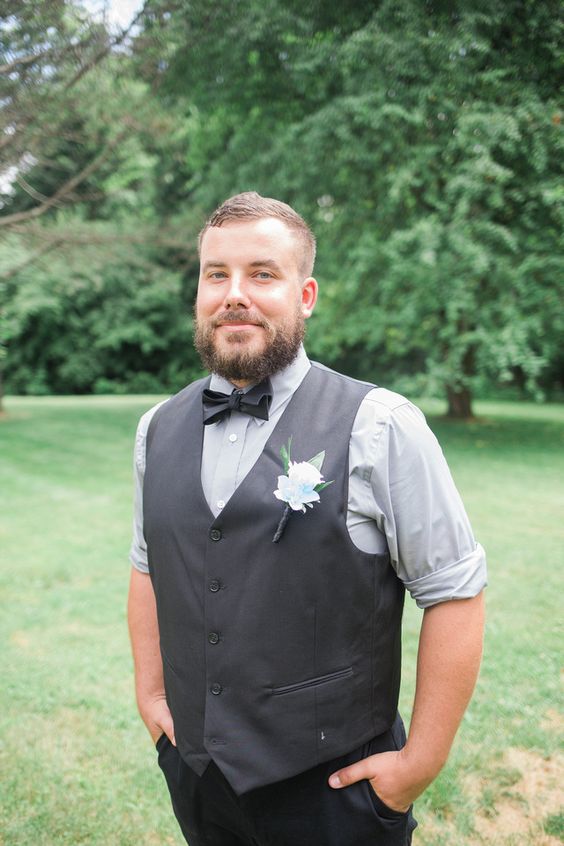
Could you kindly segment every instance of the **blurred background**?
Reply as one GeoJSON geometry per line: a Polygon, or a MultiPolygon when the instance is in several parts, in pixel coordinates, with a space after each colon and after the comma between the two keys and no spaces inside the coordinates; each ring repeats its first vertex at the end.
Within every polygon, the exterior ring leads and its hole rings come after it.
{"type": "Polygon", "coordinates": [[[4,2],[0,22],[0,266],[4,391],[20,395],[175,391],[201,371],[191,344],[191,310],[197,278],[196,235],[209,212],[226,197],[249,188],[288,201],[306,218],[319,238],[317,273],[323,294],[310,328],[309,349],[313,357],[360,377],[385,379],[387,385],[417,395],[447,396],[452,415],[470,416],[473,397],[562,398],[564,389],[561,224],[562,220],[561,7],[558,2],[403,0],[396,2],[301,0],[157,0],[80,4],[65,0],[4,2]]]}
{"type": "MultiPolygon", "coordinates": [[[[562,244],[562,5],[552,0],[121,0],[4,0],[0,4],[0,495],[0,846],[180,846],[182,842],[147,733],[136,712],[125,612],[131,515],[133,438],[138,417],[155,402],[202,374],[192,343],[191,315],[198,274],[196,236],[211,210],[231,194],[250,189],[289,202],[307,219],[317,236],[320,300],[308,327],[307,350],[324,364],[407,394],[421,405],[444,450],[477,536],[489,554],[488,623],[482,673],[447,766],[416,804],[415,846],[554,846],[564,843],[564,722],[561,685],[564,536],[564,282],[562,244]]],[[[421,613],[411,601],[406,605],[401,711],[409,723],[421,613]]]]}

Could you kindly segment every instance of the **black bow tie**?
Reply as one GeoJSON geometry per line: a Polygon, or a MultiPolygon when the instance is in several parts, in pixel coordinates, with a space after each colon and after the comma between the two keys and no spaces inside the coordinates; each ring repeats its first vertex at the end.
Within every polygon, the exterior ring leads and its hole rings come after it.
{"type": "Polygon", "coordinates": [[[252,388],[246,394],[241,390],[234,389],[230,395],[204,388],[202,395],[204,419],[204,425],[211,424],[224,417],[233,410],[237,410],[243,413],[265,420],[269,419],[269,409],[272,399],[272,386],[268,378],[252,388]]]}

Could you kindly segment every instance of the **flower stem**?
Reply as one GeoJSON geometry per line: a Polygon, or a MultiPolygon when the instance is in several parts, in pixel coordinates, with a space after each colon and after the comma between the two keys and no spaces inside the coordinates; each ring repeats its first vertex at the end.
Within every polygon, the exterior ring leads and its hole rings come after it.
{"type": "Polygon", "coordinates": [[[288,522],[292,511],[290,505],[286,505],[282,516],[280,520],[276,531],[273,538],[273,543],[278,543],[280,540],[288,522]]]}

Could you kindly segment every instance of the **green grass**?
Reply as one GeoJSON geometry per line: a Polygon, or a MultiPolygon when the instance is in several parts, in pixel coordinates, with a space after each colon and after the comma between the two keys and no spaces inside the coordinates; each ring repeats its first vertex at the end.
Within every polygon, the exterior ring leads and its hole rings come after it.
{"type": "MultiPolygon", "coordinates": [[[[133,433],[138,416],[156,400],[150,397],[96,398],[13,398],[6,401],[7,415],[0,423],[1,686],[0,691],[0,845],[5,846],[130,846],[181,844],[151,743],[136,714],[125,618],[131,509],[131,461],[133,433]]],[[[553,773],[558,719],[559,630],[564,540],[564,406],[479,403],[477,423],[451,423],[437,416],[443,409],[434,403],[422,403],[447,456],[478,537],[487,550],[490,576],[486,651],[480,681],[446,769],[417,804],[421,826],[413,842],[419,846],[472,846],[479,843],[554,844],[562,837],[562,813],[556,804],[557,790],[541,784],[548,792],[538,808],[523,786],[523,767],[508,759],[507,749],[527,750],[528,760],[553,773]],[[508,802],[525,815],[525,828],[514,837],[502,827],[495,841],[480,835],[480,818],[495,826],[508,802]],[[539,827],[527,835],[528,821],[539,819],[539,827]]],[[[413,693],[415,655],[420,612],[408,601],[404,626],[405,650],[402,710],[407,718],[413,693]]]]}
{"type": "Polygon", "coordinates": [[[560,838],[564,843],[564,810],[549,816],[544,820],[544,828],[546,833],[560,838]]]}

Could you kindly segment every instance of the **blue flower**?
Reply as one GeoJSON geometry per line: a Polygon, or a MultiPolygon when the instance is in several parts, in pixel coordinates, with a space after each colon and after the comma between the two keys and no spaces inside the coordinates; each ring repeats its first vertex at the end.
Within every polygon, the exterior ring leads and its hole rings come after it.
{"type": "Polygon", "coordinates": [[[317,468],[308,462],[289,462],[288,475],[282,475],[278,477],[278,489],[274,491],[274,495],[280,500],[288,503],[292,510],[306,512],[306,506],[313,507],[312,503],[320,500],[319,493],[314,489],[323,482],[323,477],[317,468]]]}
{"type": "Polygon", "coordinates": [[[286,503],[285,509],[273,538],[273,543],[278,543],[283,533],[291,514],[295,511],[306,512],[306,506],[313,509],[313,503],[320,501],[319,492],[332,483],[332,481],[324,481],[320,471],[325,457],[325,451],[321,452],[308,461],[292,462],[290,459],[291,437],[287,446],[282,447],[281,454],[286,474],[278,476],[278,488],[273,492],[276,498],[286,503]]]}

